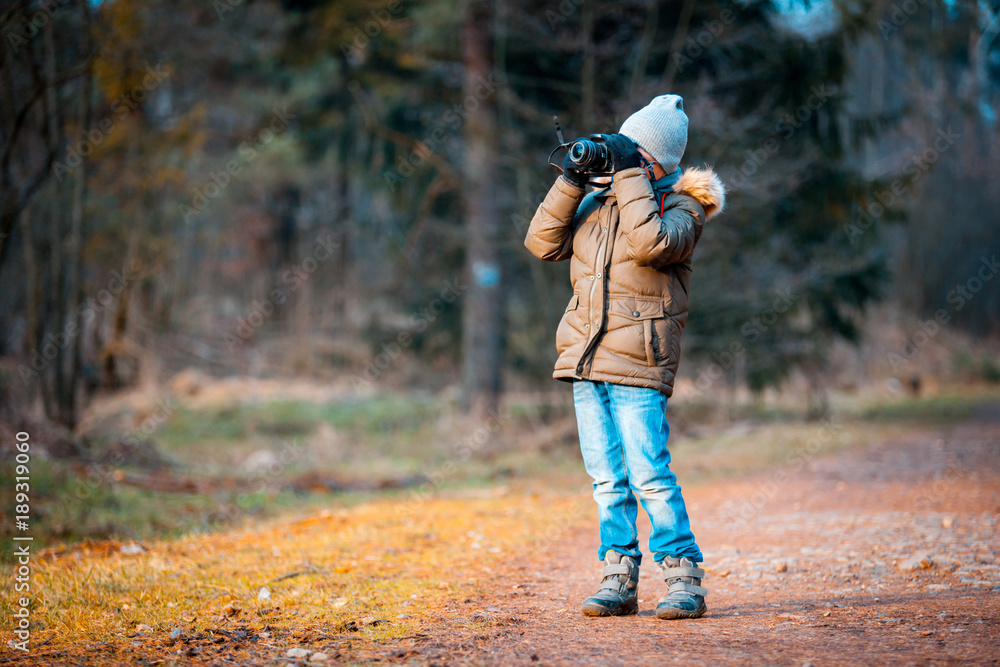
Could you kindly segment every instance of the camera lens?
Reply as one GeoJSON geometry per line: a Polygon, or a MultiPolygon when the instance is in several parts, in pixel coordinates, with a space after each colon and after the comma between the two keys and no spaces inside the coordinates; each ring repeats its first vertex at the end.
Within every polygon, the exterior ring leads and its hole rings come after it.
{"type": "Polygon", "coordinates": [[[570,149],[570,159],[582,168],[586,169],[590,167],[598,153],[598,146],[593,142],[585,139],[581,139],[573,144],[570,149]]]}
{"type": "Polygon", "coordinates": [[[606,145],[587,139],[580,139],[570,146],[568,153],[570,159],[581,171],[596,172],[603,172],[610,169],[606,145]]]}

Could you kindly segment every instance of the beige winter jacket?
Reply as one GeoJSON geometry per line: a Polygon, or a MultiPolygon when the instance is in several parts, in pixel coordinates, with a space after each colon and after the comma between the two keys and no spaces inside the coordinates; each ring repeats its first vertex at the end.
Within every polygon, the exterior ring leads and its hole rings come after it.
{"type": "Polygon", "coordinates": [[[688,296],[692,254],[706,221],[724,208],[726,190],[712,169],[691,168],[684,172],[665,197],[657,197],[645,172],[637,167],[616,172],[611,188],[584,196],[584,191],[559,177],[535,213],[525,239],[525,246],[538,258],[549,261],[571,260],[570,273],[574,292],[556,332],[556,346],[559,356],[552,376],[561,380],[585,379],[654,388],[671,396],[680,354],[680,338],[688,315],[688,296]]]}

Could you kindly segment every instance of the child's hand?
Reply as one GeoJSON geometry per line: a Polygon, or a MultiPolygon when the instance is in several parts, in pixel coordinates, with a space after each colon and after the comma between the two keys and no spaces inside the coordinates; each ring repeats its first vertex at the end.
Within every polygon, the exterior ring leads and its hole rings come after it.
{"type": "Polygon", "coordinates": [[[633,140],[622,134],[607,135],[606,142],[612,162],[613,171],[617,172],[625,169],[642,166],[642,158],[638,151],[638,146],[633,140]]]}
{"type": "Polygon", "coordinates": [[[563,177],[570,183],[580,188],[585,188],[588,182],[589,178],[587,173],[577,169],[577,165],[571,160],[569,151],[568,150],[563,162],[563,177]]]}

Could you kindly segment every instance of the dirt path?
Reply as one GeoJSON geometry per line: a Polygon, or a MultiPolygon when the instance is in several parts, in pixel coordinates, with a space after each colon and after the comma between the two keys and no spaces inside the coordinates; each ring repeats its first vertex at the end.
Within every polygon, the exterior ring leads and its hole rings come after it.
{"type": "Polygon", "coordinates": [[[580,601],[595,590],[599,575],[596,528],[575,532],[548,555],[517,562],[495,575],[492,595],[458,602],[436,630],[397,642],[387,650],[350,652],[342,657],[424,663],[655,665],[664,663],[812,665],[855,664],[996,664],[1000,659],[1000,427],[992,414],[977,421],[919,439],[909,439],[793,465],[752,479],[699,486],[686,492],[697,538],[706,555],[709,614],[697,621],[658,622],[652,611],[665,585],[644,565],[640,582],[640,615],[632,618],[584,619],[579,612],[580,601]]]}

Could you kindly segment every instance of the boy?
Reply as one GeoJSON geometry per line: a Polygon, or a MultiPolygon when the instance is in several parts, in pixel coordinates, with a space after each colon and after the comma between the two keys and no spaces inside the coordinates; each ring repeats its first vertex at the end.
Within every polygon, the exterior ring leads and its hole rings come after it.
{"type": "Polygon", "coordinates": [[[619,134],[609,136],[607,144],[614,173],[610,186],[585,195],[589,175],[576,170],[569,160],[532,219],[524,244],[538,258],[549,261],[569,260],[574,292],[556,332],[557,360],[553,377],[572,382],[581,448],[587,472],[592,477],[599,514],[601,544],[597,555],[605,564],[601,589],[582,604],[586,617],[637,614],[638,570],[641,560],[636,531],[637,495],[652,524],[649,547],[668,584],[668,594],[658,602],[656,613],[660,619],[697,618],[705,613],[702,555],[691,530],[681,490],[669,468],[667,399],[672,393],[680,352],[679,340],[687,317],[692,254],[707,219],[724,209],[725,189],[713,170],[691,168],[682,173],[678,165],[686,147],[688,122],[680,95],[662,95],[624,121],[619,134]]]}

